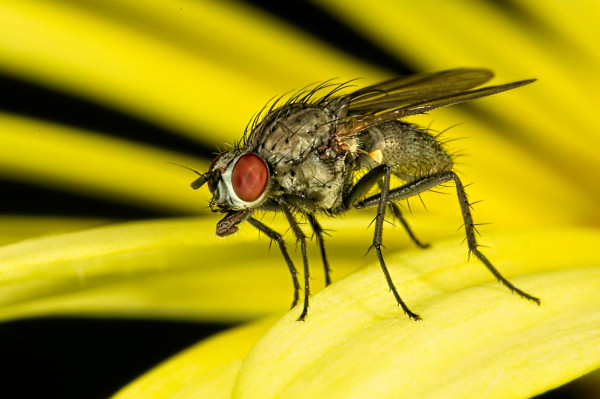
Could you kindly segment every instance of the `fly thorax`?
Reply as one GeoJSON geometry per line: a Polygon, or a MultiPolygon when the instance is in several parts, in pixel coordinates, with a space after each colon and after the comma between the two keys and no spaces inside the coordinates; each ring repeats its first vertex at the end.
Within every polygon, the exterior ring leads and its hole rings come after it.
{"type": "Polygon", "coordinates": [[[326,143],[335,130],[336,114],[327,108],[311,106],[304,104],[290,104],[270,112],[267,116],[251,133],[248,143],[248,148],[253,149],[271,164],[275,165],[281,162],[293,162],[298,163],[307,157],[310,152],[326,143]]]}
{"type": "Polygon", "coordinates": [[[329,210],[336,207],[342,196],[341,195],[347,184],[351,183],[352,173],[352,160],[343,155],[336,158],[325,160],[315,151],[310,154],[302,162],[295,164],[291,164],[284,167],[280,166],[274,178],[275,182],[281,187],[283,193],[298,195],[314,202],[317,209],[329,210]]]}

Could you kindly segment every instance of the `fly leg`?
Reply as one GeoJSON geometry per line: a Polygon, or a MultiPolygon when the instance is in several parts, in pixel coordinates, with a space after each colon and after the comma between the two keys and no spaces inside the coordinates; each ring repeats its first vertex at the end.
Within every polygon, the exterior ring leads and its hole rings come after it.
{"type": "Polygon", "coordinates": [[[306,215],[316,236],[318,246],[319,246],[323,263],[325,274],[326,286],[331,284],[330,271],[324,246],[323,229],[317,221],[314,215],[316,207],[315,201],[293,194],[288,194],[283,197],[285,203],[300,211],[302,213],[306,215]]]}
{"type": "MultiPolygon", "coordinates": [[[[456,189],[464,224],[467,242],[470,253],[474,254],[488,269],[496,278],[499,282],[515,293],[524,298],[532,301],[539,305],[541,301],[537,298],[530,295],[516,287],[505,278],[499,272],[478,248],[475,232],[475,228],[470,210],[470,206],[462,183],[454,171],[446,171],[423,177],[390,191],[387,197],[387,201],[393,202],[408,198],[428,190],[445,182],[454,181],[456,189]]],[[[381,203],[383,196],[383,192],[355,204],[355,208],[362,208],[373,207],[381,203]]]]}
{"type": "Polygon", "coordinates": [[[294,297],[293,302],[291,308],[293,308],[297,305],[299,298],[299,293],[300,287],[299,282],[297,276],[297,271],[287,251],[282,235],[264,224],[253,217],[249,217],[247,220],[250,224],[268,236],[272,240],[276,241],[287,264],[289,270],[291,274],[294,288],[294,297]]]}
{"type": "MultiPolygon", "coordinates": [[[[368,192],[373,186],[379,182],[380,189],[382,189],[382,184],[380,180],[384,175],[386,165],[379,165],[371,170],[360,179],[344,197],[343,202],[345,210],[352,208],[356,202],[368,192]]],[[[408,224],[402,215],[400,209],[394,202],[390,202],[389,207],[394,217],[399,220],[414,243],[421,248],[426,248],[430,245],[428,244],[421,243],[416,237],[408,224]]]]}
{"type": "MultiPolygon", "coordinates": [[[[419,247],[424,249],[429,247],[430,245],[426,243],[421,243],[416,237],[414,233],[403,216],[399,206],[394,202],[389,202],[388,205],[390,211],[395,219],[397,219],[402,225],[412,241],[419,247]]],[[[379,185],[381,190],[382,185],[380,181],[379,185]]]]}
{"type": "Polygon", "coordinates": [[[306,247],[306,237],[288,206],[284,202],[280,202],[281,208],[296,238],[300,243],[303,261],[304,271],[304,281],[305,285],[304,292],[304,303],[302,312],[297,321],[304,321],[308,311],[310,290],[309,289],[309,281],[310,277],[309,273],[307,252],[306,247]]]}
{"type": "Polygon", "coordinates": [[[399,295],[389,273],[381,252],[383,226],[386,207],[388,200],[388,195],[390,191],[389,186],[390,186],[391,170],[387,165],[384,165],[384,176],[383,183],[381,186],[381,192],[379,196],[378,207],[376,219],[375,232],[372,246],[375,250],[381,267],[389,287],[398,303],[409,317],[415,320],[421,320],[420,316],[412,312],[403,301],[399,295]]]}
{"type": "Polygon", "coordinates": [[[419,316],[411,311],[403,301],[399,295],[392,280],[382,255],[381,249],[383,225],[389,190],[391,174],[391,169],[386,164],[381,164],[367,172],[351,189],[343,198],[343,203],[346,210],[352,207],[363,208],[366,206],[359,206],[365,201],[356,202],[362,197],[376,184],[383,178],[383,183],[380,183],[381,191],[376,200],[370,206],[378,205],[374,238],[372,248],[375,248],[381,267],[389,287],[397,301],[407,315],[415,320],[420,320],[419,316]]]}
{"type": "Polygon", "coordinates": [[[402,225],[413,242],[419,247],[424,249],[430,246],[428,243],[423,243],[419,240],[417,238],[405,219],[404,218],[400,209],[398,205],[391,201],[388,205],[391,212],[395,219],[397,219],[402,225]]]}
{"type": "Polygon", "coordinates": [[[331,283],[330,273],[331,271],[327,260],[326,253],[324,245],[323,233],[323,229],[317,221],[314,214],[308,214],[307,216],[313,230],[316,236],[318,246],[319,246],[323,263],[325,275],[325,280],[326,286],[330,285],[331,283]]]}
{"type": "Polygon", "coordinates": [[[344,197],[343,202],[346,210],[352,207],[361,208],[365,207],[359,205],[365,202],[356,202],[367,193],[383,176],[383,183],[380,185],[381,191],[376,200],[370,206],[378,205],[374,238],[372,248],[375,248],[381,267],[389,287],[397,301],[407,315],[415,320],[420,320],[419,316],[411,311],[403,301],[399,295],[392,280],[382,255],[381,249],[383,225],[388,197],[391,174],[389,166],[382,164],[372,169],[361,178],[344,197]]]}
{"type": "Polygon", "coordinates": [[[387,165],[379,165],[372,169],[363,176],[353,185],[349,192],[345,194],[343,200],[344,210],[350,210],[360,198],[367,194],[372,187],[379,182],[386,172],[387,165]]]}

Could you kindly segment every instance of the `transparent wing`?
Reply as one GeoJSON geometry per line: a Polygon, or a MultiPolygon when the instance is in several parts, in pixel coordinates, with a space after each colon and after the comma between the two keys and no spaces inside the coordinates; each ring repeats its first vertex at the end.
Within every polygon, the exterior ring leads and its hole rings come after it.
{"type": "Polygon", "coordinates": [[[397,78],[358,90],[350,94],[350,110],[357,113],[368,113],[408,104],[438,96],[445,96],[458,93],[479,86],[494,77],[491,71],[484,69],[474,69],[462,68],[432,73],[426,73],[397,78]]]}
{"type": "Polygon", "coordinates": [[[484,69],[473,69],[464,68],[432,73],[420,74],[394,79],[358,90],[348,95],[349,107],[349,114],[343,128],[337,134],[342,135],[351,135],[359,132],[370,126],[420,113],[424,113],[433,109],[468,101],[519,87],[533,82],[535,79],[524,80],[501,85],[484,87],[478,89],[474,88],[488,81],[493,75],[491,71],[484,69]]]}

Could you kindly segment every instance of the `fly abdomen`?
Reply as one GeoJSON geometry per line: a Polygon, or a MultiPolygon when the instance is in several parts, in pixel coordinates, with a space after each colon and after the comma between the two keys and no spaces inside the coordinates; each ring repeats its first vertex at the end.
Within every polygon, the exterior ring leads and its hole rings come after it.
{"type": "Polygon", "coordinates": [[[357,137],[361,148],[366,154],[361,157],[361,166],[372,167],[378,164],[386,164],[392,168],[393,173],[406,181],[412,181],[419,177],[443,171],[452,170],[453,162],[451,156],[443,149],[441,143],[433,136],[416,125],[398,121],[390,121],[367,129],[357,137]]]}

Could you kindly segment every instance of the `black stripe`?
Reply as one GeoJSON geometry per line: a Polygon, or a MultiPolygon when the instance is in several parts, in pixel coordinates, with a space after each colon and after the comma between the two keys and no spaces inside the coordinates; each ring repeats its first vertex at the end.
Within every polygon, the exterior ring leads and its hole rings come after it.
{"type": "MultiPolygon", "coordinates": [[[[87,196],[83,194],[76,194],[30,184],[5,180],[0,180],[1,205],[0,214],[16,215],[20,214],[29,216],[44,215],[103,218],[108,219],[124,219],[129,220],[173,216],[189,215],[188,213],[171,211],[164,211],[147,208],[141,205],[121,203],[107,199],[100,199],[87,196]]],[[[199,201],[198,210],[205,206],[199,201]]]]}
{"type": "Polygon", "coordinates": [[[244,0],[249,4],[258,8],[334,47],[364,62],[368,62],[378,67],[403,75],[414,73],[414,71],[409,65],[388,52],[366,36],[350,27],[326,10],[306,1],[294,1],[244,0]]]}
{"type": "Polygon", "coordinates": [[[104,134],[110,135],[165,149],[208,159],[212,158],[215,148],[205,146],[146,121],[86,99],[57,91],[26,81],[0,74],[0,86],[2,93],[0,97],[0,111],[13,113],[88,130],[98,131],[104,134]]]}

